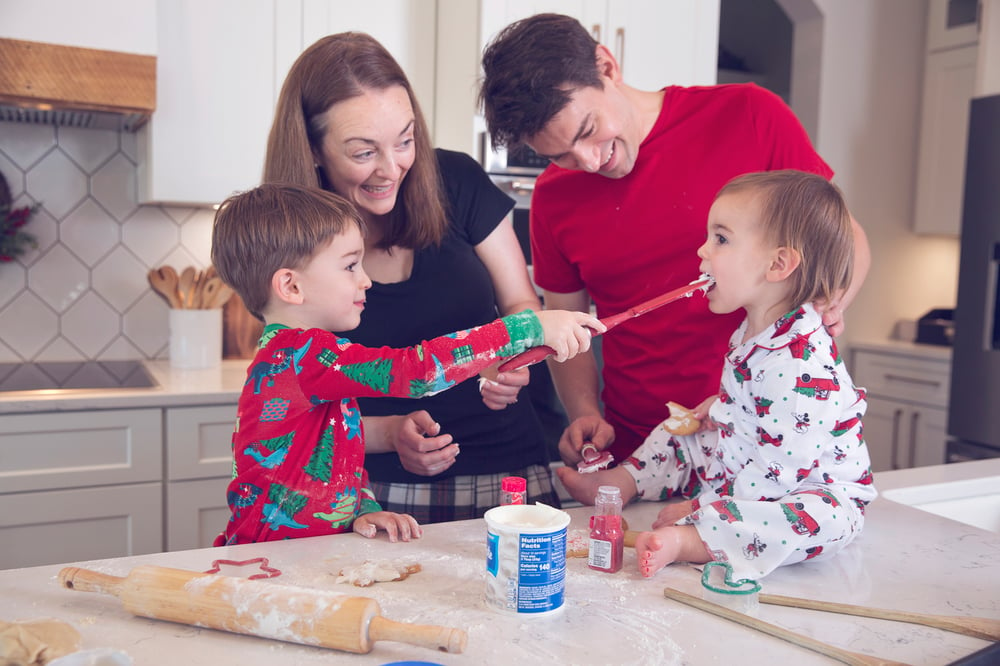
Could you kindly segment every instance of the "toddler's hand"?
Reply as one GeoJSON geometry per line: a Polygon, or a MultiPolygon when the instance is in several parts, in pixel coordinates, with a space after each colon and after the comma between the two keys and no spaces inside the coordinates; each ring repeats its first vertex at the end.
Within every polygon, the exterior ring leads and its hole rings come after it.
{"type": "Polygon", "coordinates": [[[387,533],[390,542],[396,542],[400,540],[407,542],[422,536],[422,532],[416,520],[411,515],[384,511],[363,514],[354,520],[353,531],[367,538],[374,538],[380,528],[387,533]]]}
{"type": "Polygon", "coordinates": [[[591,338],[594,333],[603,333],[608,329],[597,318],[587,313],[558,310],[544,310],[536,313],[544,330],[544,343],[555,351],[555,361],[562,362],[590,349],[591,338]]]}

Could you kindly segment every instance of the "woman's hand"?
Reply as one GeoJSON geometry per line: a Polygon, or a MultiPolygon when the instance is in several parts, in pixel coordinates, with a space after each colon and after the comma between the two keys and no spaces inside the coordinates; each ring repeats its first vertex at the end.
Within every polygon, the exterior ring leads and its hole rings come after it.
{"type": "Polygon", "coordinates": [[[422,536],[422,532],[416,520],[411,515],[384,511],[363,514],[355,519],[353,525],[353,531],[367,538],[374,538],[380,529],[386,532],[391,543],[400,540],[407,542],[422,536]]]}
{"type": "Polygon", "coordinates": [[[440,434],[440,426],[424,409],[406,415],[392,417],[384,432],[384,436],[388,439],[397,454],[404,469],[411,473],[423,476],[432,476],[442,473],[453,465],[459,452],[459,444],[452,442],[451,434],[440,434]]]}
{"type": "Polygon", "coordinates": [[[490,368],[493,372],[482,372],[480,379],[480,391],[484,404],[492,410],[500,410],[517,401],[520,390],[530,382],[530,370],[527,366],[516,370],[496,374],[496,368],[490,368]]]}

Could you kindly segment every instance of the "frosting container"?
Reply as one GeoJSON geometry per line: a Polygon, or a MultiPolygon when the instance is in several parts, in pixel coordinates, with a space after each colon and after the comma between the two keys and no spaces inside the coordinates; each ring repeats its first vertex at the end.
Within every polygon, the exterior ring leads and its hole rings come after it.
{"type": "Polygon", "coordinates": [[[499,611],[534,616],[542,616],[562,610],[564,598],[566,563],[566,537],[570,516],[565,512],[540,503],[532,505],[507,505],[491,509],[484,514],[487,530],[486,592],[485,597],[487,605],[499,611]]]}

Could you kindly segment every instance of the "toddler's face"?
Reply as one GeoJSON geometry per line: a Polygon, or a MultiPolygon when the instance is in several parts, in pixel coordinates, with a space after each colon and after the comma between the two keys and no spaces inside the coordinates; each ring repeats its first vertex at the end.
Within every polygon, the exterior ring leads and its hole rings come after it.
{"type": "Polygon", "coordinates": [[[302,319],[307,322],[307,327],[335,331],[346,331],[357,327],[365,304],[366,292],[372,283],[362,267],[364,248],[363,238],[357,225],[351,223],[346,232],[335,237],[328,245],[317,252],[304,267],[299,270],[299,283],[303,293],[301,308],[302,319]]]}
{"type": "Polygon", "coordinates": [[[759,207],[752,192],[736,192],[724,195],[714,202],[709,212],[707,228],[707,240],[698,250],[698,255],[702,260],[699,269],[715,278],[716,284],[706,295],[711,312],[723,314],[754,306],[759,299],[760,289],[766,284],[765,275],[771,261],[771,248],[766,247],[759,223],[759,207]]]}

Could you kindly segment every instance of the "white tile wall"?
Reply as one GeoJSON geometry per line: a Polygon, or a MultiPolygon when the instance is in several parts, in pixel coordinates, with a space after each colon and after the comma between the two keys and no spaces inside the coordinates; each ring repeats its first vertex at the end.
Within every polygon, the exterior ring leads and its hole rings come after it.
{"type": "Polygon", "coordinates": [[[209,260],[212,210],[161,206],[139,206],[136,201],[137,184],[135,135],[120,132],[0,122],[0,168],[11,189],[15,207],[40,202],[42,206],[25,229],[37,238],[39,247],[24,254],[19,261],[0,264],[0,362],[64,360],[167,358],[167,305],[150,290],[146,275],[150,268],[162,265],[207,267],[209,260]]]}

